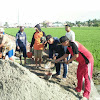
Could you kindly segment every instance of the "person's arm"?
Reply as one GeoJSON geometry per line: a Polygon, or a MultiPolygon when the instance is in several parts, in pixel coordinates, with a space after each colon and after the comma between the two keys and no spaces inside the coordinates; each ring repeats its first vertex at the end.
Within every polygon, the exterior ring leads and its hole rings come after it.
{"type": "Polygon", "coordinates": [[[1,45],[0,43],[0,48],[3,47],[6,42],[6,35],[3,35],[3,39],[1,45]]]}
{"type": "Polygon", "coordinates": [[[65,54],[61,57],[59,58],[54,62],[58,63],[59,61],[64,59],[68,57],[69,54],[65,54]]]}
{"type": "Polygon", "coordinates": [[[72,56],[72,58],[67,61],[66,64],[68,64],[73,61],[77,59],[76,58],[80,55],[78,54],[74,54],[74,56],[72,56]]]}
{"type": "Polygon", "coordinates": [[[35,33],[34,32],[32,39],[30,47],[31,49],[33,46],[35,41],[34,36],[35,33]]]}
{"type": "Polygon", "coordinates": [[[4,46],[3,42],[1,45],[0,43],[0,49],[3,45],[4,46]]]}
{"type": "Polygon", "coordinates": [[[18,40],[18,32],[16,35],[16,45],[17,49],[19,49],[18,40]]]}
{"type": "MultiPolygon", "coordinates": [[[[47,47],[47,43],[45,41],[44,45],[45,49],[47,47]]],[[[44,33],[43,31],[43,36],[46,37],[45,31],[44,33]]]]}

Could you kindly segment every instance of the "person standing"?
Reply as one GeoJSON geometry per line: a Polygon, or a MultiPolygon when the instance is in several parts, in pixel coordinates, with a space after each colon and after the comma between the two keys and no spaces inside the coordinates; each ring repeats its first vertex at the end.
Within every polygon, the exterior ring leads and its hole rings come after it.
{"type": "Polygon", "coordinates": [[[80,93],[82,89],[83,83],[83,76],[85,80],[85,87],[82,100],[88,100],[89,98],[90,93],[91,89],[91,84],[92,76],[94,61],[92,54],[80,43],[76,41],[72,42],[65,36],[63,36],[59,39],[60,41],[60,43],[64,46],[68,46],[66,53],[67,54],[65,54],[60,58],[55,61],[56,62],[58,62],[63,59],[67,57],[68,57],[69,54],[73,55],[72,56],[72,58],[67,61],[66,64],[68,64],[72,61],[74,60],[78,61],[79,65],[78,63],[77,76],[78,83],[77,84],[76,91],[80,93]]]}
{"type": "Polygon", "coordinates": [[[70,25],[65,25],[66,35],[69,40],[74,41],[75,41],[75,33],[71,30],[70,25]]]}
{"type": "MultiPolygon", "coordinates": [[[[46,39],[48,44],[49,44],[49,59],[54,59],[54,60],[59,58],[65,54],[66,52],[67,47],[65,47],[61,45],[59,45],[60,42],[58,38],[56,37],[52,37],[51,35],[47,35],[46,39]],[[53,56],[53,54],[54,54],[54,55],[53,56]]],[[[66,81],[66,78],[68,70],[68,65],[64,63],[63,66],[63,78],[59,81],[66,81]]],[[[61,68],[61,63],[57,63],[55,64],[56,68],[56,76],[59,77],[60,77],[60,74],[61,70],[60,72],[61,68]]],[[[66,60],[67,60],[67,59],[66,58],[66,60]]]]}
{"type": "MultiPolygon", "coordinates": [[[[67,25],[65,25],[66,34],[67,38],[72,41],[75,41],[75,33],[71,30],[70,25],[65,24],[67,25]]],[[[71,54],[69,54],[68,59],[70,59],[72,57],[71,54]]],[[[70,63],[72,63],[71,61],[70,63]]]]}
{"type": "MultiPolygon", "coordinates": [[[[24,59],[24,64],[26,64],[26,62],[27,52],[26,54],[27,50],[26,52],[27,40],[26,33],[24,31],[24,27],[22,26],[20,26],[20,29],[16,35],[16,51],[19,51],[20,54],[22,51],[24,59]]],[[[20,57],[20,63],[22,64],[21,54],[20,57]]]]}
{"type": "Polygon", "coordinates": [[[40,67],[41,68],[42,52],[44,49],[45,45],[42,43],[41,42],[41,37],[44,37],[42,36],[46,37],[46,35],[41,29],[39,24],[37,24],[34,28],[36,31],[33,35],[30,47],[30,50],[33,46],[34,50],[34,54],[36,67],[40,67]],[[37,62],[39,58],[39,66],[37,66],[37,62]]]}

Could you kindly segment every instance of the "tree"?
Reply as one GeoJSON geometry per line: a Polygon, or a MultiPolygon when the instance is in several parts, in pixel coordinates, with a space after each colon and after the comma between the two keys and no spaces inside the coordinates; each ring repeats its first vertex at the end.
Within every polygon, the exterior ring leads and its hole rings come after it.
{"type": "Polygon", "coordinates": [[[80,21],[76,21],[76,24],[79,28],[81,26],[81,22],[80,21]]]}
{"type": "Polygon", "coordinates": [[[87,21],[88,23],[89,28],[91,25],[92,27],[92,21],[90,19],[87,21]]]}
{"type": "Polygon", "coordinates": [[[44,20],[42,24],[43,26],[43,27],[47,28],[47,22],[45,21],[44,20]]]}

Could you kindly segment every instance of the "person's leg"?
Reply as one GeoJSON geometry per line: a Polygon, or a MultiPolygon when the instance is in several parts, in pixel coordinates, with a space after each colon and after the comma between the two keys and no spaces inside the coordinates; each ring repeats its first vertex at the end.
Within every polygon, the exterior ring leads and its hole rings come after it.
{"type": "Polygon", "coordinates": [[[68,70],[68,65],[64,63],[63,66],[63,78],[66,78],[68,70]]]}
{"type": "Polygon", "coordinates": [[[13,49],[8,52],[8,56],[10,60],[14,61],[13,57],[12,59],[13,55],[13,49]]]}
{"type": "Polygon", "coordinates": [[[78,79],[76,90],[77,92],[81,92],[83,83],[83,75],[84,77],[83,67],[79,65],[78,64],[77,75],[77,81],[78,79]]]}
{"type": "Polygon", "coordinates": [[[55,63],[56,69],[56,74],[59,75],[60,75],[61,64],[59,63],[55,63]]]}
{"type": "Polygon", "coordinates": [[[34,50],[34,54],[36,67],[37,67],[37,59],[38,61],[37,54],[37,50],[34,50]]]}
{"type": "Polygon", "coordinates": [[[88,99],[90,94],[91,88],[91,82],[92,78],[93,66],[93,61],[91,62],[85,66],[84,74],[85,82],[85,87],[83,95],[85,97],[88,99]]]}
{"type": "Polygon", "coordinates": [[[32,48],[31,47],[30,52],[32,52],[32,60],[34,60],[34,49],[32,48]]]}
{"type": "Polygon", "coordinates": [[[26,47],[23,47],[22,49],[24,60],[24,64],[26,64],[26,59],[27,55],[26,51],[26,47]]]}
{"type": "Polygon", "coordinates": [[[21,52],[23,52],[23,50],[20,46],[20,49],[17,50],[19,53],[20,64],[22,64],[22,57],[21,52]]]}
{"type": "Polygon", "coordinates": [[[42,50],[38,50],[38,54],[39,62],[39,67],[41,67],[42,55],[42,50]]]}

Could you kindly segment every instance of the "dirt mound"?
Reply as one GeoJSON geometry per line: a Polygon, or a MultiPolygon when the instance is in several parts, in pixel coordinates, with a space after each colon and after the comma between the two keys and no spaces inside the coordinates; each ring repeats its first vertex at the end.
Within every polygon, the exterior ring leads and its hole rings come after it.
{"type": "Polygon", "coordinates": [[[40,78],[34,74],[29,71],[25,68],[17,63],[16,63],[9,61],[0,60],[0,100],[78,100],[78,97],[71,92],[69,91],[67,91],[62,88],[58,85],[53,83],[51,83],[40,78]]]}

